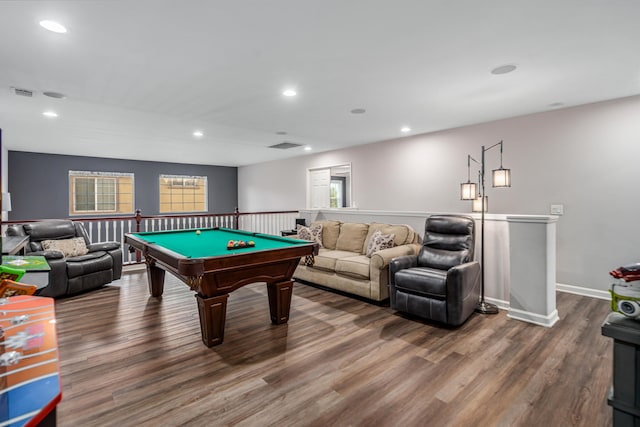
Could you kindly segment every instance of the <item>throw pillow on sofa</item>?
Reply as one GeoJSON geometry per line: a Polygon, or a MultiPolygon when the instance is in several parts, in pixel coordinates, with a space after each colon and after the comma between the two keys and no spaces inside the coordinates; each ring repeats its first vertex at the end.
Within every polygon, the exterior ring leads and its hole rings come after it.
{"type": "Polygon", "coordinates": [[[378,230],[372,235],[367,248],[366,256],[370,258],[375,252],[385,249],[392,248],[396,245],[394,241],[396,235],[392,234],[383,234],[378,230]]]}
{"type": "Polygon", "coordinates": [[[323,247],[322,244],[322,232],[323,228],[322,224],[316,224],[309,227],[305,227],[298,224],[297,233],[299,239],[311,241],[319,244],[319,247],[323,247]]]}
{"type": "Polygon", "coordinates": [[[373,235],[376,231],[380,231],[383,234],[391,234],[395,235],[394,240],[395,246],[399,246],[413,242],[415,233],[411,227],[407,225],[398,225],[373,222],[369,224],[369,230],[363,246],[362,253],[366,254],[368,245],[373,235]]]}
{"type": "Polygon", "coordinates": [[[43,250],[55,250],[59,251],[63,253],[65,257],[72,257],[84,255],[89,252],[84,240],[84,238],[80,237],[68,239],[50,240],[44,240],[41,242],[43,250]]]}

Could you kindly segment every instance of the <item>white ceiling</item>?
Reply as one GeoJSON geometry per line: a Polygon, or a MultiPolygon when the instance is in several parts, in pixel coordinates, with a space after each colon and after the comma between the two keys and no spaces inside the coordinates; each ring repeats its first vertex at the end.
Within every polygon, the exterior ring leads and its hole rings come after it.
{"type": "Polygon", "coordinates": [[[238,166],[306,154],[302,147],[285,150],[266,148],[284,141],[313,146],[313,153],[401,137],[400,127],[411,126],[411,135],[548,110],[555,102],[570,106],[640,94],[640,0],[439,0],[137,0],[93,1],[0,1],[0,123],[5,147],[12,150],[218,165],[238,166]],[[69,29],[65,35],[48,32],[37,24],[42,19],[58,20],[69,29]],[[516,72],[495,76],[489,71],[503,64],[517,64],[516,72]],[[36,91],[34,98],[18,97],[11,92],[11,86],[36,91]],[[63,101],[42,96],[44,90],[67,94],[63,101]],[[296,87],[299,96],[288,99],[280,94],[287,87],[296,87]],[[41,115],[48,108],[60,114],[55,120],[41,115]],[[206,134],[200,140],[191,135],[198,128],[206,134]],[[354,108],[366,108],[366,114],[349,113],[354,108]]]}

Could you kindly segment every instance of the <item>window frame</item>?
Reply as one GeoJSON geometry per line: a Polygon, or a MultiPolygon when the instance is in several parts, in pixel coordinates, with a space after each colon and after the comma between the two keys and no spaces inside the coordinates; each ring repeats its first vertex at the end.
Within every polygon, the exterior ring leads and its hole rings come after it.
{"type": "Polygon", "coordinates": [[[171,174],[160,174],[158,177],[158,212],[161,214],[199,214],[208,212],[208,176],[181,175],[171,174]],[[167,193],[171,199],[174,190],[182,188],[182,192],[180,195],[182,199],[182,210],[174,210],[173,205],[179,202],[170,201],[169,203],[163,203],[163,188],[168,188],[173,191],[167,193]],[[200,182],[202,182],[202,194],[204,206],[202,210],[196,210],[195,208],[198,203],[196,199],[199,194],[195,192],[200,186],[200,182]],[[189,203],[193,204],[194,210],[184,210],[185,200],[184,202],[185,195],[189,195],[193,195],[194,201],[189,203]],[[168,205],[171,210],[163,210],[163,205],[168,205]],[[193,189],[194,192],[190,194],[184,192],[189,189],[193,189]],[[163,184],[162,180],[167,180],[169,183],[163,184]]]}
{"type": "Polygon", "coordinates": [[[85,171],[69,170],[68,176],[69,180],[69,216],[106,215],[129,215],[134,214],[135,208],[135,175],[131,173],[89,171],[85,171]],[[94,191],[93,194],[94,198],[93,203],[94,210],[82,210],[78,209],[76,179],[88,179],[93,180],[94,191]],[[100,191],[100,180],[106,180],[113,181],[113,199],[114,209],[98,209],[100,203],[99,198],[106,196],[111,196],[111,194],[107,194],[100,191]],[[130,179],[131,183],[130,203],[131,207],[130,211],[121,210],[121,206],[130,204],[128,202],[121,199],[122,195],[130,193],[120,193],[119,188],[121,178],[130,179]]]}

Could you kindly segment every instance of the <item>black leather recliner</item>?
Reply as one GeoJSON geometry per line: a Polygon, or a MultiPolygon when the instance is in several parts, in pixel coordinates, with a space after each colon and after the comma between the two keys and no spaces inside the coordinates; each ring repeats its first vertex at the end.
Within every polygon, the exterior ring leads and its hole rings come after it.
{"type": "Polygon", "coordinates": [[[457,215],[432,215],[426,219],[423,246],[418,255],[412,255],[395,258],[390,262],[390,304],[393,309],[420,317],[454,326],[462,325],[473,312],[479,302],[480,290],[480,264],[473,260],[475,237],[475,223],[472,217],[457,215]]]}
{"type": "Polygon", "coordinates": [[[36,222],[9,226],[6,232],[7,236],[29,236],[29,242],[26,247],[25,255],[44,255],[51,268],[48,286],[40,290],[37,295],[55,297],[74,294],[100,287],[120,278],[122,273],[123,257],[119,242],[109,242],[91,243],[85,228],[82,223],[69,220],[48,220],[36,222]],[[66,258],[63,253],[57,250],[43,250],[42,241],[47,240],[56,240],[69,239],[82,236],[88,250],[88,254],[66,258]]]}

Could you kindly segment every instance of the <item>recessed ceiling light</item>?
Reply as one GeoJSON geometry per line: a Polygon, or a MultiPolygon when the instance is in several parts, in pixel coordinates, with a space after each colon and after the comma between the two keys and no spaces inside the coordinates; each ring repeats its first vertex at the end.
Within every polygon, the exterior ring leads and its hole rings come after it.
{"type": "Polygon", "coordinates": [[[311,151],[312,149],[312,147],[308,146],[307,146],[303,149],[306,151],[311,151]]]}
{"type": "Polygon", "coordinates": [[[297,92],[293,89],[285,89],[282,94],[287,97],[293,97],[297,95],[297,92]]]}
{"type": "Polygon", "coordinates": [[[39,22],[40,25],[44,28],[50,31],[57,33],[66,33],[67,31],[66,27],[65,27],[61,24],[57,22],[49,20],[44,20],[39,22]]]}
{"type": "Polygon", "coordinates": [[[353,114],[363,114],[367,111],[363,108],[356,108],[349,111],[353,114]]]}
{"type": "Polygon", "coordinates": [[[202,137],[204,135],[202,131],[198,130],[197,130],[193,132],[193,136],[196,137],[202,137]]]}
{"type": "Polygon", "coordinates": [[[513,64],[504,64],[506,65],[499,66],[491,70],[491,73],[495,75],[506,74],[512,72],[517,69],[517,66],[513,64]]]}
{"type": "Polygon", "coordinates": [[[52,111],[47,111],[43,112],[43,115],[49,117],[54,117],[52,118],[58,117],[58,114],[56,112],[52,111]]]}
{"type": "Polygon", "coordinates": [[[406,133],[411,131],[411,128],[407,126],[405,126],[401,128],[401,132],[406,133]]]}

